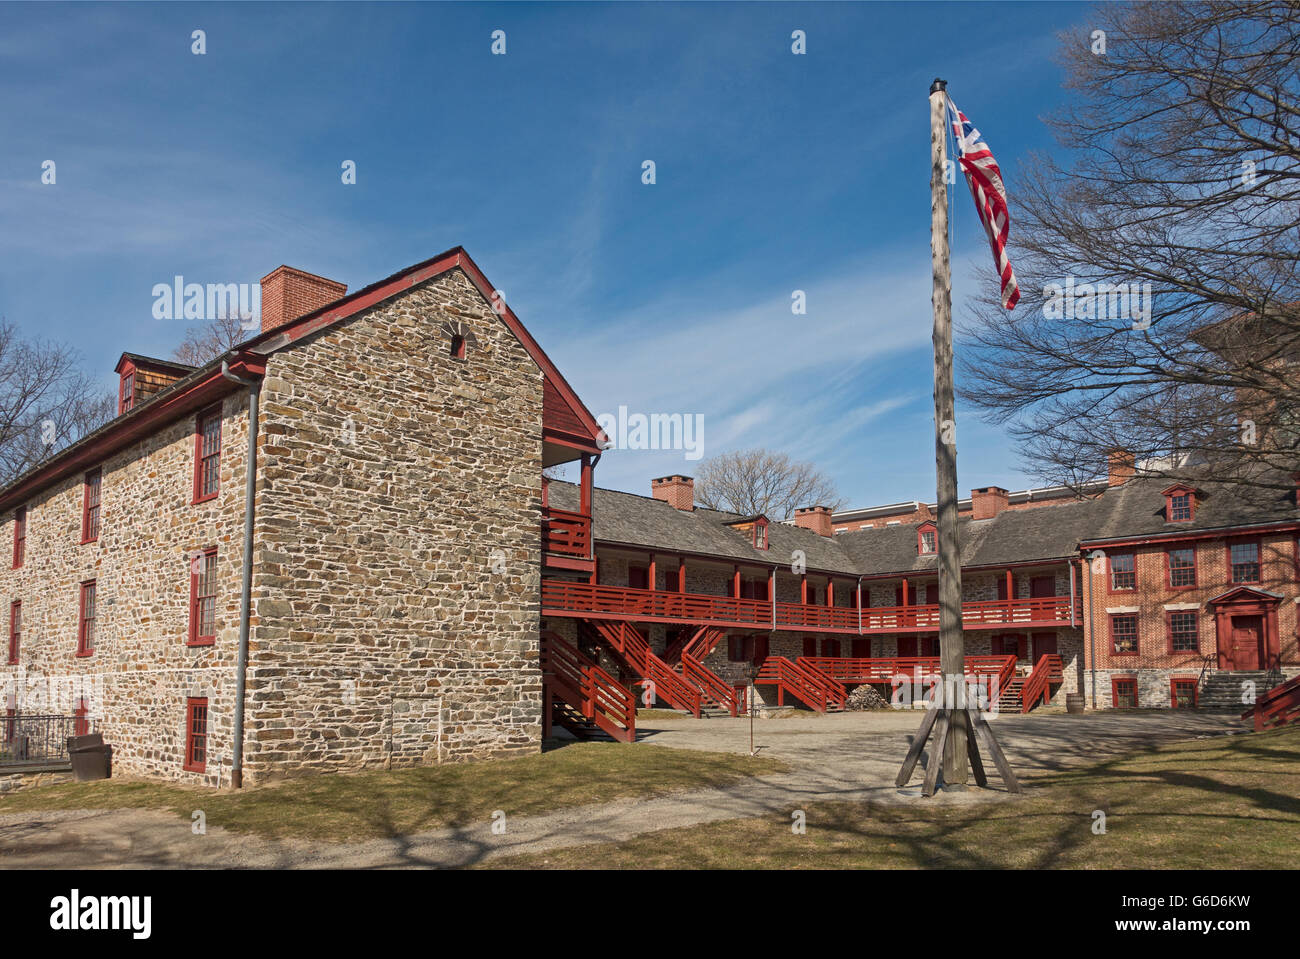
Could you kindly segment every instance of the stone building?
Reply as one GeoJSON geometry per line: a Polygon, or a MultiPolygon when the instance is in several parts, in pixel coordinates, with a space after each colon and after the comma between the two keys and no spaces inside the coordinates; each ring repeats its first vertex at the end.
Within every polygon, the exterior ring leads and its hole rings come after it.
{"type": "Polygon", "coordinates": [[[3,674],[9,717],[42,712],[85,715],[115,748],[115,767],[128,774],[216,784],[260,780],[301,770],[459,760],[535,751],[541,735],[537,624],[541,562],[537,530],[542,468],[597,453],[598,427],[567,383],[463,250],[456,248],[346,296],[342,285],[283,267],[264,279],[263,330],[222,358],[196,370],[126,354],[119,416],[0,491],[1,534],[15,549],[0,578],[10,624],[9,658],[3,674]]]}

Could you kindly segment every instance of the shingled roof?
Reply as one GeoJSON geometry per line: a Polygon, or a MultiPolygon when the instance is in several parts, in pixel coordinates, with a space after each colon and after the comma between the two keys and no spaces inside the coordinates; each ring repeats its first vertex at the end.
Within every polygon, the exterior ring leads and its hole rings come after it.
{"type": "MultiPolygon", "coordinates": [[[[965,569],[1037,562],[1057,562],[1078,556],[1081,544],[1166,534],[1173,535],[1300,521],[1294,493],[1272,488],[1244,488],[1230,484],[1198,484],[1198,504],[1192,522],[1166,523],[1164,490],[1171,484],[1167,478],[1133,478],[1096,498],[1042,508],[1003,511],[990,519],[959,518],[960,562],[965,569]]],[[[632,546],[669,553],[690,553],[765,565],[787,565],[794,550],[804,550],[809,571],[868,577],[934,572],[938,556],[917,554],[917,524],[871,527],[827,537],[790,524],[774,522],[769,525],[770,550],[756,550],[747,534],[728,525],[748,519],[738,514],[702,508],[685,512],[655,498],[596,488],[593,507],[594,538],[602,544],[632,546]]],[[[579,489],[570,483],[551,481],[549,500],[560,509],[577,509],[579,489]]]]}

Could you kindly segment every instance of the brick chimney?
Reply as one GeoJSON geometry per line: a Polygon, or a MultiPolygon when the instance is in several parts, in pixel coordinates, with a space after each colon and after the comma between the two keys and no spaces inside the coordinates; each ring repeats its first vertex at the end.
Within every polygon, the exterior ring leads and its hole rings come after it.
{"type": "Polygon", "coordinates": [[[690,511],[694,509],[694,481],[692,477],[680,475],[670,476],[652,479],[652,498],[663,501],[677,509],[685,511],[690,511]]]}
{"type": "Polygon", "coordinates": [[[976,520],[991,519],[1007,507],[1009,502],[1009,494],[1006,489],[995,486],[972,489],[971,495],[972,505],[972,518],[976,520]]]}
{"type": "Polygon", "coordinates": [[[1108,464],[1109,468],[1108,483],[1110,487],[1121,485],[1128,479],[1135,475],[1135,457],[1131,452],[1121,449],[1112,449],[1108,455],[1108,464]]]}
{"type": "Polygon", "coordinates": [[[346,293],[347,285],[283,265],[261,279],[261,328],[263,332],[275,329],[340,298],[346,293]]]}
{"type": "Polygon", "coordinates": [[[820,535],[828,537],[833,536],[832,521],[832,512],[830,508],[825,506],[811,506],[809,507],[796,508],[794,517],[795,525],[801,528],[812,530],[820,535]]]}

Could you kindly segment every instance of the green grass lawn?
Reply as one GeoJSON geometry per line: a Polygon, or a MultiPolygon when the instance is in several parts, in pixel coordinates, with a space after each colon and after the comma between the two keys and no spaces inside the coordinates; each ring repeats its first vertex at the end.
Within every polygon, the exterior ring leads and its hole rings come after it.
{"type": "Polygon", "coordinates": [[[789,816],[738,820],[649,833],[620,844],[580,847],[488,861],[490,868],[880,868],[1154,868],[1245,869],[1265,866],[1294,868],[1300,861],[1300,727],[1271,732],[1220,737],[1159,747],[1085,767],[1033,777],[1025,796],[971,806],[938,806],[919,798],[904,805],[841,802],[805,805],[806,834],[794,835],[789,816]],[[1093,833],[1095,809],[1106,813],[1106,834],[1093,833]]]}
{"type": "Polygon", "coordinates": [[[488,819],[497,808],[511,817],[533,815],[564,807],[622,799],[660,796],[677,791],[730,784],[748,777],[785,771],[784,765],[772,759],[667,748],[643,744],[575,743],[562,748],[521,758],[386,771],[318,774],[237,791],[118,780],[64,784],[28,789],[0,798],[0,814],[38,810],[147,808],[168,810],[188,819],[195,808],[204,810],[209,826],[264,836],[347,841],[402,835],[488,819]]]}

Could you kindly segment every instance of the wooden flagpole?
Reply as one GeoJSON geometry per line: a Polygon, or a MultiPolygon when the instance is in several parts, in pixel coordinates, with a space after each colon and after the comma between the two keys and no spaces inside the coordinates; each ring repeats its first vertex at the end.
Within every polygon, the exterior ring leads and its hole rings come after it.
{"type": "Polygon", "coordinates": [[[960,552],[959,548],[951,312],[951,288],[946,166],[946,82],[937,78],[930,87],[932,227],[931,234],[933,285],[932,293],[933,325],[935,437],[938,516],[939,616],[940,666],[944,682],[942,708],[953,710],[944,741],[943,763],[944,781],[949,784],[966,784],[969,771],[967,741],[971,732],[968,728],[965,698],[964,638],[962,629],[960,552]]]}
{"type": "MultiPolygon", "coordinates": [[[[1022,789],[983,715],[967,701],[962,610],[957,491],[950,276],[946,179],[946,82],[937,78],[930,87],[932,166],[932,232],[934,387],[937,485],[941,687],[911,742],[895,784],[906,787],[933,733],[933,752],[927,765],[922,795],[929,798],[937,791],[941,769],[944,784],[964,788],[973,768],[976,785],[984,788],[988,781],[979,751],[982,744],[1010,792],[1019,793],[1022,789]]],[[[997,689],[993,689],[991,708],[996,708],[997,689]]]]}

